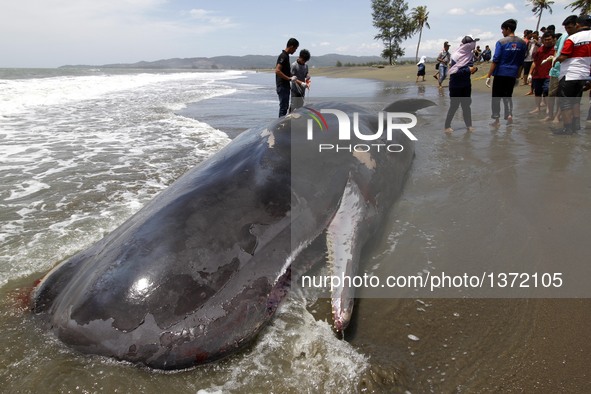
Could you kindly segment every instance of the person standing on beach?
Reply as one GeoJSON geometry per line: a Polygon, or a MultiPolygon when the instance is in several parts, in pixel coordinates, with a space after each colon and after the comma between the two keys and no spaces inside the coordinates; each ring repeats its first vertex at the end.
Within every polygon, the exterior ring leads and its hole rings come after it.
{"type": "Polygon", "coordinates": [[[309,70],[307,64],[311,57],[309,50],[304,49],[300,51],[299,56],[291,66],[291,75],[296,77],[296,79],[292,80],[291,89],[291,101],[290,112],[291,112],[303,106],[305,94],[310,82],[309,70]]]}
{"type": "Polygon", "coordinates": [[[433,77],[438,80],[439,88],[441,88],[443,80],[445,80],[450,59],[450,51],[449,53],[450,46],[447,40],[446,42],[445,40],[444,45],[442,52],[438,56],[437,60],[438,68],[438,72],[433,77]]]}
{"type": "Polygon", "coordinates": [[[524,60],[522,70],[524,75],[518,75],[518,79],[522,80],[521,86],[529,85],[528,84],[527,80],[531,66],[533,63],[533,55],[536,49],[537,49],[536,45],[536,41],[534,38],[534,34],[538,34],[538,32],[534,32],[531,30],[525,30],[523,39],[527,45],[527,49],[526,56],[524,60]]]}
{"type": "Polygon", "coordinates": [[[564,20],[562,24],[567,34],[561,34],[559,33],[555,35],[557,38],[555,46],[555,57],[549,73],[550,79],[548,97],[548,115],[545,119],[545,121],[553,121],[558,114],[560,109],[554,111],[555,107],[556,98],[558,94],[558,90],[560,77],[560,62],[556,61],[568,36],[576,32],[576,24],[578,16],[576,15],[570,15],[564,20]]]}
{"type": "Polygon", "coordinates": [[[580,129],[580,103],[583,91],[588,82],[591,66],[591,16],[584,15],[577,18],[577,32],[568,37],[565,42],[560,54],[556,60],[561,63],[560,77],[558,94],[560,107],[562,115],[563,127],[561,130],[553,130],[554,134],[564,135],[572,134],[580,129]]]}
{"type": "Polygon", "coordinates": [[[527,42],[528,47],[525,59],[523,65],[523,81],[522,85],[530,85],[530,91],[526,95],[526,96],[534,94],[533,87],[529,81],[528,82],[528,77],[530,73],[531,68],[533,64],[533,56],[541,46],[541,40],[538,31],[535,31],[530,34],[530,38],[527,42]]]}
{"type": "Polygon", "coordinates": [[[548,31],[543,34],[542,39],[543,44],[533,55],[533,62],[527,78],[527,82],[530,83],[535,95],[536,108],[529,113],[540,113],[543,99],[548,96],[550,79],[549,72],[552,65],[552,60],[555,52],[554,47],[554,34],[548,31]]]}
{"type": "Polygon", "coordinates": [[[479,69],[473,66],[474,57],[473,54],[478,38],[474,39],[470,36],[465,36],[462,40],[462,45],[450,56],[449,83],[450,105],[445,122],[445,132],[450,133],[454,131],[451,127],[452,120],[457,110],[461,104],[464,122],[469,132],[473,132],[471,112],[471,81],[470,76],[479,69]]]}
{"type": "Polygon", "coordinates": [[[279,99],[279,117],[285,116],[288,112],[290,101],[290,82],[294,78],[291,74],[289,55],[294,54],[299,46],[298,40],[294,38],[290,38],[287,42],[286,47],[278,57],[277,59],[275,71],[276,77],[276,89],[279,99]]]}
{"type": "Polygon", "coordinates": [[[495,50],[490,69],[486,77],[486,87],[491,87],[490,81],[492,76],[494,76],[492,87],[491,116],[494,120],[491,126],[499,128],[500,108],[501,99],[503,101],[504,109],[504,118],[510,125],[513,120],[512,111],[513,107],[512,96],[517,77],[525,59],[527,49],[527,45],[523,39],[516,37],[514,33],[518,23],[513,19],[509,19],[502,23],[501,27],[503,38],[496,42],[495,50]]]}

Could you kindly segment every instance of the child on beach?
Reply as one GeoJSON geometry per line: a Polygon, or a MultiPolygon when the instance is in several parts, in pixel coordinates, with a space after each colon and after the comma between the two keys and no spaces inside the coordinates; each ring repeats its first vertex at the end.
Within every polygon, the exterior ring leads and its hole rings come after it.
{"type": "Polygon", "coordinates": [[[417,64],[418,67],[417,76],[416,82],[419,82],[419,77],[423,77],[422,78],[423,83],[425,80],[426,64],[425,66],[426,56],[422,56],[418,63],[417,64]]]}

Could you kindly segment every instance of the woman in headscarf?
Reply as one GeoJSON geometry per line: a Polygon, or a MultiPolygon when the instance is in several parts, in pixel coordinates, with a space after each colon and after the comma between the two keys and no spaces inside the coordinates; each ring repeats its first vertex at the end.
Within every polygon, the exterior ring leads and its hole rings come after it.
{"type": "Polygon", "coordinates": [[[474,39],[470,36],[465,36],[462,40],[462,44],[451,56],[450,67],[448,73],[450,77],[449,85],[450,99],[450,105],[445,122],[445,132],[449,133],[453,132],[451,125],[452,120],[457,110],[461,104],[464,122],[469,132],[473,131],[471,113],[471,81],[470,76],[479,69],[473,66],[473,55],[476,43],[480,39],[474,39]]]}
{"type": "Polygon", "coordinates": [[[425,63],[426,59],[426,56],[422,56],[420,60],[417,64],[418,67],[417,76],[416,82],[419,82],[419,77],[423,76],[422,77],[422,81],[425,81],[425,77],[426,67],[425,63]]]}

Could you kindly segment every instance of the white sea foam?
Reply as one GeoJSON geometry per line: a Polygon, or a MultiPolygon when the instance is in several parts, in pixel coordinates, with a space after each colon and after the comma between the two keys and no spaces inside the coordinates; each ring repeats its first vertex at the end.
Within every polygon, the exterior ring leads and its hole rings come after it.
{"type": "Polygon", "coordinates": [[[50,186],[42,182],[37,181],[33,181],[25,182],[17,186],[19,187],[15,190],[10,191],[10,195],[6,198],[5,197],[5,201],[9,201],[28,196],[32,194],[36,193],[44,189],[50,188],[50,186]]]}
{"type": "Polygon", "coordinates": [[[174,111],[188,103],[235,92],[236,87],[225,82],[243,76],[243,71],[214,72],[152,73],[4,80],[0,96],[0,129],[3,133],[0,148],[0,169],[3,179],[0,187],[0,286],[13,277],[47,269],[58,261],[95,241],[120,224],[191,167],[219,149],[229,141],[227,135],[197,120],[176,115],[174,111]]]}
{"type": "Polygon", "coordinates": [[[259,336],[253,349],[243,356],[239,356],[220,368],[225,380],[223,384],[210,387],[202,387],[203,393],[247,391],[252,388],[262,392],[340,392],[347,391],[356,386],[369,365],[368,359],[347,342],[337,338],[327,321],[319,321],[305,308],[306,300],[293,295],[283,302],[271,324],[259,336]],[[269,371],[282,378],[268,380],[269,371]]]}
{"type": "Polygon", "coordinates": [[[151,85],[174,82],[181,83],[185,81],[197,82],[206,89],[207,84],[223,80],[242,77],[243,72],[237,71],[220,72],[152,73],[128,74],[117,75],[65,76],[46,78],[7,80],[2,81],[3,85],[0,91],[0,116],[7,116],[17,114],[36,107],[59,105],[99,98],[99,97],[120,92],[136,90],[151,85]]]}

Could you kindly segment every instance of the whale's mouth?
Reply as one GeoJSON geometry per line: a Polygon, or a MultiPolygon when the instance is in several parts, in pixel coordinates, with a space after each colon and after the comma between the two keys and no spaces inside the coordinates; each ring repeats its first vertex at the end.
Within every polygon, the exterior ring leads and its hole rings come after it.
{"type": "Polygon", "coordinates": [[[334,329],[338,332],[342,334],[347,327],[350,321],[352,316],[354,300],[352,297],[349,297],[344,299],[340,298],[332,298],[333,311],[334,329]]]}
{"type": "Polygon", "coordinates": [[[330,280],[334,327],[339,332],[344,331],[350,322],[353,308],[355,293],[355,288],[352,283],[359,265],[361,238],[365,236],[366,229],[363,224],[365,220],[371,213],[371,205],[364,197],[358,185],[350,175],[338,208],[327,230],[328,259],[332,270],[330,280]]]}

